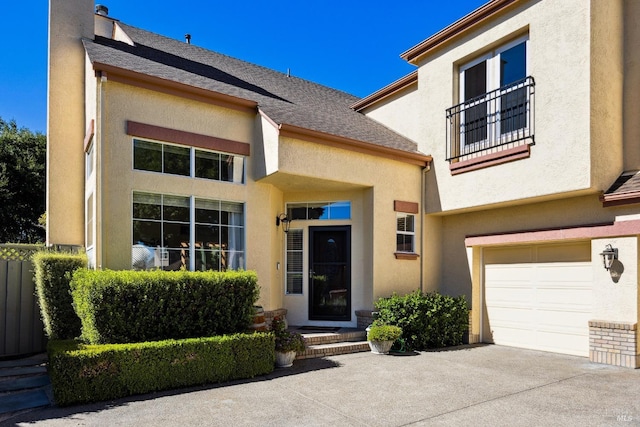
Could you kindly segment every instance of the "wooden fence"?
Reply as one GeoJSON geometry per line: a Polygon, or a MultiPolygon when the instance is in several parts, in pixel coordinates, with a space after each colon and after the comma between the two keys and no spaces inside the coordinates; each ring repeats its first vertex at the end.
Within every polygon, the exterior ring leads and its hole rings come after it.
{"type": "Polygon", "coordinates": [[[30,259],[32,254],[44,247],[35,245],[22,245],[0,244],[0,358],[30,354],[44,351],[46,347],[46,340],[35,289],[33,266],[30,259]]]}

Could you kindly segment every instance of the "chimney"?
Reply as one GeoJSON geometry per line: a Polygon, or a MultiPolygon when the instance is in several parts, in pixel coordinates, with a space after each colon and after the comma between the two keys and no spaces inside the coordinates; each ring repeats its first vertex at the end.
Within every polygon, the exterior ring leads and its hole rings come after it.
{"type": "Polygon", "coordinates": [[[187,33],[186,35],[185,33],[185,39],[187,44],[191,44],[191,34],[187,33]]]}
{"type": "Polygon", "coordinates": [[[95,6],[96,15],[97,14],[103,16],[108,16],[108,7],[104,5],[99,4],[95,6]]]}

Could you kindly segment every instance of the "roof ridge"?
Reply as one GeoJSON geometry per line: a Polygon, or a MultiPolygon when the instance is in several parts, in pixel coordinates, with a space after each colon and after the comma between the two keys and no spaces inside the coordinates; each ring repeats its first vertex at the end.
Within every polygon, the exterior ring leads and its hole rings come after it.
{"type": "MultiPolygon", "coordinates": [[[[149,34],[167,41],[175,45],[175,47],[181,46],[187,49],[197,50],[207,54],[213,54],[225,59],[248,65],[280,76],[297,80],[304,83],[313,85],[323,89],[351,97],[358,101],[361,98],[343,90],[338,89],[298,76],[292,75],[249,61],[201,46],[183,42],[177,39],[147,30],[119,21],[121,28],[126,32],[127,28],[144,33],[149,34]]],[[[137,45],[138,43],[133,36],[128,34],[137,45]]]]}

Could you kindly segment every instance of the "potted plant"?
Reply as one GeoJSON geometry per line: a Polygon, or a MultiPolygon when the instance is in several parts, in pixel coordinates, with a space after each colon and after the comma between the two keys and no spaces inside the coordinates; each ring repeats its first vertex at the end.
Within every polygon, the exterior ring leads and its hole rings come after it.
{"type": "Polygon", "coordinates": [[[371,351],[376,354],[388,354],[394,342],[402,336],[402,329],[398,326],[375,323],[368,328],[367,329],[367,338],[371,351]]]}
{"type": "Polygon", "coordinates": [[[305,351],[306,345],[304,338],[300,333],[295,332],[291,332],[286,329],[285,322],[278,316],[273,318],[271,326],[273,332],[275,336],[276,367],[290,367],[292,365],[297,353],[305,351]]]}

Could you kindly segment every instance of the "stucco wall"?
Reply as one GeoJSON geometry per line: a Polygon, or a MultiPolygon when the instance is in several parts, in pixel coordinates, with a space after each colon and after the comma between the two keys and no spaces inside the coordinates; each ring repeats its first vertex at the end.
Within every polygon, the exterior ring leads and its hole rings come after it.
{"type": "Polygon", "coordinates": [[[363,114],[383,124],[406,137],[414,141],[418,141],[423,132],[423,127],[433,124],[429,118],[425,117],[421,117],[417,114],[420,110],[422,99],[418,90],[418,81],[408,87],[364,110],[363,114]]]}
{"type": "MultiPolygon", "coordinates": [[[[590,0],[591,30],[590,38],[591,78],[591,94],[590,98],[591,114],[591,133],[590,137],[592,174],[591,173],[592,187],[601,190],[606,190],[615,180],[623,169],[623,125],[624,51],[625,47],[624,36],[624,9],[622,0],[610,0],[606,1],[590,0]]],[[[626,45],[627,49],[636,50],[630,45],[626,45]]]]}
{"type": "Polygon", "coordinates": [[[442,292],[453,295],[465,294],[471,301],[471,281],[472,273],[468,267],[467,251],[465,247],[465,237],[470,236],[520,232],[524,231],[563,228],[594,224],[613,223],[616,216],[634,213],[634,206],[603,209],[597,196],[583,196],[568,199],[496,209],[486,211],[442,217],[443,231],[441,288],[442,292]]]}
{"type": "Polygon", "coordinates": [[[567,193],[595,193],[606,188],[620,168],[619,152],[606,151],[611,144],[611,138],[606,142],[603,136],[611,128],[614,141],[620,130],[619,71],[619,7],[599,5],[594,12],[604,14],[592,20],[591,2],[580,0],[561,1],[530,1],[513,8],[484,25],[457,38],[422,58],[419,63],[417,101],[383,103],[367,113],[381,122],[391,123],[394,115],[402,115],[408,121],[421,124],[405,132],[419,143],[420,151],[434,155],[433,174],[429,175],[427,209],[429,213],[448,212],[516,202],[520,200],[537,201],[566,197],[567,193]],[[452,176],[446,158],[446,109],[458,103],[458,69],[462,65],[526,33],[529,37],[528,52],[528,73],[535,78],[535,141],[529,158],[452,176]],[[605,28],[615,24],[615,28],[592,45],[590,41],[592,24],[598,35],[605,28]],[[611,42],[604,61],[592,60],[592,53],[611,42]],[[613,93],[606,93],[604,77],[612,73],[615,89],[613,93]]]}
{"type": "Polygon", "coordinates": [[[593,320],[602,320],[612,322],[623,322],[638,323],[638,236],[617,237],[593,240],[591,250],[593,269],[593,299],[594,303],[593,320]],[[622,273],[616,280],[612,279],[611,272],[606,270],[603,266],[602,258],[599,254],[604,250],[607,243],[618,249],[619,259],[610,271],[622,273]]]}
{"type": "MultiPolygon", "coordinates": [[[[245,168],[247,175],[247,184],[237,184],[133,170],[132,153],[132,137],[126,134],[126,121],[129,120],[253,144],[254,115],[188,100],[117,83],[108,80],[102,83],[104,93],[103,131],[102,138],[103,147],[102,182],[103,202],[101,216],[103,249],[101,265],[120,270],[131,268],[132,226],[131,222],[132,192],[138,191],[201,197],[241,202],[245,203],[247,224],[246,229],[246,260],[247,268],[256,270],[260,281],[268,284],[274,279],[275,261],[272,257],[276,230],[272,223],[281,200],[281,194],[268,185],[253,182],[252,156],[248,156],[245,168]]],[[[277,295],[267,292],[262,295],[262,301],[267,308],[277,308],[272,306],[277,295]]]]}
{"type": "Polygon", "coordinates": [[[624,170],[640,170],[640,151],[639,147],[640,141],[640,105],[637,94],[640,93],[640,49],[634,48],[640,45],[640,2],[633,0],[624,0],[624,11],[624,46],[627,47],[624,52],[624,112],[624,170]]]}
{"type": "Polygon", "coordinates": [[[62,244],[84,245],[84,158],[81,148],[86,128],[84,105],[85,99],[84,75],[85,67],[85,54],[81,41],[82,37],[93,38],[93,0],[50,0],[49,5],[49,55],[47,108],[48,112],[47,129],[47,243],[62,244]]]}
{"type": "MultiPolygon", "coordinates": [[[[420,288],[420,258],[416,260],[400,260],[395,258],[396,228],[396,214],[393,203],[395,199],[421,204],[421,183],[422,167],[318,144],[286,138],[281,138],[279,153],[279,168],[281,172],[301,177],[311,177],[356,185],[372,189],[372,205],[365,215],[372,215],[371,239],[374,252],[371,257],[373,264],[373,298],[390,295],[394,291],[401,294],[420,288]]],[[[416,251],[420,250],[419,237],[421,232],[420,225],[420,215],[416,213],[416,251]]],[[[355,309],[366,309],[371,307],[358,307],[355,309]]],[[[342,184],[336,184],[337,188],[342,184]]]]}
{"type": "MultiPolygon", "coordinates": [[[[117,83],[107,79],[99,84],[104,96],[102,118],[104,156],[102,166],[103,213],[101,217],[103,244],[101,265],[111,268],[131,268],[131,198],[134,191],[193,196],[243,202],[246,207],[246,267],[257,271],[262,289],[260,303],[267,309],[280,308],[284,303],[284,234],[274,223],[276,215],[284,211],[285,203],[290,201],[351,200],[354,211],[352,220],[345,222],[352,226],[353,309],[371,309],[374,297],[390,295],[394,291],[404,293],[420,287],[420,257],[416,260],[397,260],[394,255],[396,240],[396,216],[393,200],[421,203],[420,179],[423,169],[417,166],[320,144],[280,137],[269,128],[270,124],[252,114],[239,112],[117,83]],[[251,144],[251,154],[246,163],[247,183],[242,185],[132,170],[132,137],[126,134],[127,120],[239,141],[251,144]],[[256,181],[265,170],[262,155],[267,157],[271,174],[256,181]]],[[[416,236],[421,234],[419,216],[416,215],[416,236]]],[[[416,252],[420,250],[419,237],[416,237],[416,252]]]]}

